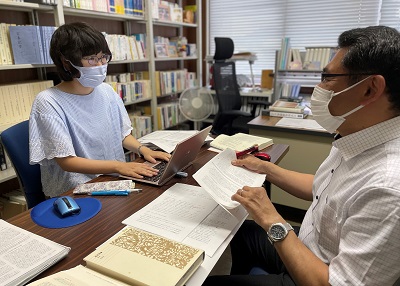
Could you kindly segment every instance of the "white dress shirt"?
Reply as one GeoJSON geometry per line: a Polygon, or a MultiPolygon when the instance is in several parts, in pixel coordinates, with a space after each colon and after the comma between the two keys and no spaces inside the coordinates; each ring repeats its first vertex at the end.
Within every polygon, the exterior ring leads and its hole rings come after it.
{"type": "Polygon", "coordinates": [[[392,285],[400,276],[400,116],[353,134],[341,138],[335,141],[328,157],[321,165],[315,175],[313,186],[313,202],[307,212],[301,227],[299,237],[308,248],[323,261],[329,265],[329,281],[331,285],[392,285]]]}

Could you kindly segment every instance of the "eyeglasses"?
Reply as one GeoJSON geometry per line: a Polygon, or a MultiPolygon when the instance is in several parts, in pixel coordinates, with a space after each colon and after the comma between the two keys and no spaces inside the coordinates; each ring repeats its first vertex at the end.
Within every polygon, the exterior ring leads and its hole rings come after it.
{"type": "Polygon", "coordinates": [[[332,77],[347,76],[365,75],[372,75],[374,74],[368,73],[355,73],[351,74],[353,73],[343,74],[335,74],[321,73],[321,82],[325,81],[328,78],[332,77]]]}
{"type": "Polygon", "coordinates": [[[111,59],[111,55],[105,54],[100,57],[94,56],[84,57],[81,59],[86,60],[87,60],[90,65],[97,65],[99,61],[103,64],[104,64],[108,63],[111,59]]]}

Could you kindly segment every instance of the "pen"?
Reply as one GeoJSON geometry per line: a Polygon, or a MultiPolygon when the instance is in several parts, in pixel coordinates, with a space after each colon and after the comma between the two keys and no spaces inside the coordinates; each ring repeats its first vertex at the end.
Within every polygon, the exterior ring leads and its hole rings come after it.
{"type": "Polygon", "coordinates": [[[124,190],[122,191],[94,191],[89,194],[92,196],[112,196],[110,195],[119,196],[126,196],[130,193],[129,192],[124,190]]]}

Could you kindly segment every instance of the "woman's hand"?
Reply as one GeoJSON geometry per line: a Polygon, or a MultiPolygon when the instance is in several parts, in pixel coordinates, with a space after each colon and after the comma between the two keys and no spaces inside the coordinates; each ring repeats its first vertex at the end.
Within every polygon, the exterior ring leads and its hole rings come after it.
{"type": "Polygon", "coordinates": [[[143,163],[129,162],[120,162],[122,163],[118,166],[117,170],[119,174],[131,177],[138,178],[143,178],[143,176],[151,177],[158,174],[158,170],[155,169],[148,165],[143,163]]]}
{"type": "Polygon", "coordinates": [[[145,146],[143,146],[140,148],[140,152],[144,159],[152,163],[156,163],[156,159],[162,160],[165,161],[169,161],[171,155],[168,153],[160,151],[154,151],[149,148],[145,146]]]}

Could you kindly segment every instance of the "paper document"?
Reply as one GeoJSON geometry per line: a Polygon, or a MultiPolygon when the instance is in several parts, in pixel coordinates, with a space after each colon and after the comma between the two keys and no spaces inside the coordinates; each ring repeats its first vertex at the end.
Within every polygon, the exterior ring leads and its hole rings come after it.
{"type": "Polygon", "coordinates": [[[0,219],[0,285],[23,285],[42,272],[66,256],[70,250],[69,248],[20,228],[8,223],[0,219]]]}
{"type": "Polygon", "coordinates": [[[146,143],[150,142],[156,145],[162,149],[166,152],[171,153],[175,148],[178,143],[184,140],[197,133],[199,131],[195,130],[174,131],[166,130],[161,130],[159,131],[155,131],[140,138],[137,140],[141,143],[146,143]]]}
{"type": "Polygon", "coordinates": [[[216,251],[237,225],[247,216],[247,212],[243,208],[238,209],[237,217],[241,217],[239,220],[227,212],[215,202],[213,198],[201,187],[182,184],[175,184],[155,200],[123,221],[123,223],[134,227],[140,229],[204,250],[208,256],[212,257],[216,251]]]}
{"type": "Polygon", "coordinates": [[[307,119],[301,120],[290,118],[281,118],[275,125],[275,126],[286,127],[292,127],[302,129],[314,130],[323,131],[327,131],[322,127],[313,119],[307,119]]]}
{"type": "Polygon", "coordinates": [[[220,153],[212,159],[194,174],[193,177],[199,184],[203,188],[210,194],[213,199],[223,207],[230,211],[240,205],[238,202],[231,200],[232,195],[244,186],[261,187],[265,179],[265,175],[256,173],[241,167],[232,166],[231,161],[236,159],[236,152],[230,149],[227,149],[220,153]]]}
{"type": "Polygon", "coordinates": [[[30,286],[88,286],[93,285],[100,286],[129,286],[129,284],[124,283],[107,276],[101,274],[81,265],[76,266],[76,267],[63,271],[54,274],[41,279],[31,283],[27,285],[30,286]]]}

